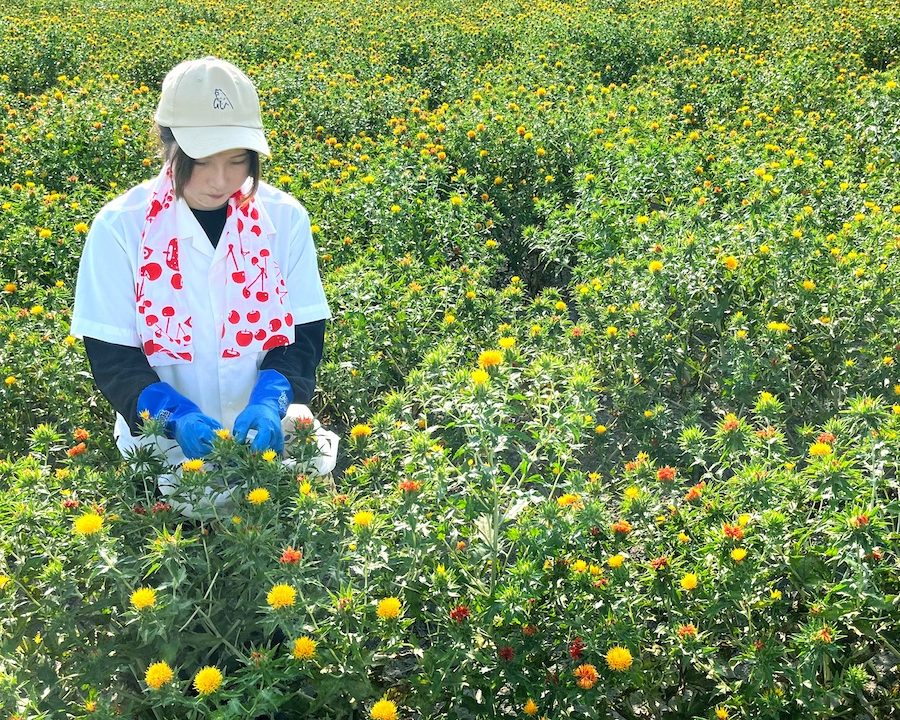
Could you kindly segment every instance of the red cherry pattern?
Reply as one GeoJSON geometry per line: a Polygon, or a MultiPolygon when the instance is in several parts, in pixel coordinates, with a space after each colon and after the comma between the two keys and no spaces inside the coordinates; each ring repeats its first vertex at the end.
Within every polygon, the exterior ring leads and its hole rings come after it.
{"type": "MultiPolygon", "coordinates": [[[[226,210],[226,220],[236,215],[237,247],[229,244],[228,260],[232,267],[227,271],[225,297],[231,299],[225,322],[220,327],[223,359],[237,357],[257,343],[265,350],[289,344],[290,340],[283,330],[293,328],[292,313],[281,314],[280,310],[286,303],[286,285],[277,264],[272,261],[270,248],[257,246],[263,235],[259,210],[252,202],[241,207],[236,206],[241,193],[236,193],[226,210]],[[270,292],[274,286],[278,304],[273,303],[270,292]]],[[[184,311],[178,301],[185,282],[179,266],[179,239],[164,230],[151,236],[157,243],[145,243],[148,235],[147,227],[157,220],[174,228],[172,218],[165,211],[174,201],[169,173],[167,188],[153,198],[148,209],[142,243],[143,262],[135,288],[138,312],[143,315],[147,330],[143,335],[145,354],[149,357],[157,354],[188,360],[192,358],[189,345],[192,335],[184,330],[191,327],[191,318],[179,317],[184,311]],[[145,293],[159,301],[162,309],[152,312],[153,302],[145,293]]]]}

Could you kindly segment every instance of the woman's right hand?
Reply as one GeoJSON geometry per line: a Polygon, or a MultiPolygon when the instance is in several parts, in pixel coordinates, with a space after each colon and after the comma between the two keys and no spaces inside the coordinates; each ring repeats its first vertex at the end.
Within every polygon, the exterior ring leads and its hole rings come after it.
{"type": "Polygon", "coordinates": [[[200,459],[212,451],[212,445],[216,430],[224,428],[217,420],[200,412],[191,412],[174,421],[174,433],[175,439],[188,459],[200,459]]]}

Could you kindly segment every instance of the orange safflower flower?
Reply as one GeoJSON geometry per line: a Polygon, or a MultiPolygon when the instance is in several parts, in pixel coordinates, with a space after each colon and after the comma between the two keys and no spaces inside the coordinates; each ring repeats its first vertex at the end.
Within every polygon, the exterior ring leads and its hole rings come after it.
{"type": "Polygon", "coordinates": [[[599,678],[599,675],[594,665],[588,664],[583,664],[575,669],[574,674],[577,679],[577,683],[582,689],[589,690],[595,685],[599,678]]]}
{"type": "Polygon", "coordinates": [[[701,481],[701,482],[691,487],[688,491],[685,496],[685,500],[689,502],[695,501],[700,499],[702,492],[706,485],[705,481],[701,481]]]}
{"type": "Polygon", "coordinates": [[[626,535],[632,531],[633,529],[632,525],[626,520],[619,520],[611,525],[613,532],[621,534],[626,535]]]}
{"type": "Polygon", "coordinates": [[[657,469],[657,480],[661,482],[673,482],[676,476],[677,470],[670,466],[664,466],[664,467],[657,469]]]}
{"type": "Polygon", "coordinates": [[[280,557],[279,562],[282,564],[295,564],[302,559],[302,552],[289,546],[285,549],[280,557]]]}
{"type": "Polygon", "coordinates": [[[680,638],[684,639],[688,638],[692,638],[696,637],[697,633],[697,628],[691,623],[682,625],[678,628],[677,632],[680,638]]]}

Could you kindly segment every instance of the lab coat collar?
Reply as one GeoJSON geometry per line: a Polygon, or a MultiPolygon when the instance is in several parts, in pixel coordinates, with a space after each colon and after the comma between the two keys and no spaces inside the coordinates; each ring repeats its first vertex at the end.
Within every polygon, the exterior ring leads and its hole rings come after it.
{"type": "Polygon", "coordinates": [[[211,258],[216,254],[213,246],[199,222],[183,198],[177,198],[176,203],[176,229],[180,243],[191,239],[193,250],[211,258]]]}

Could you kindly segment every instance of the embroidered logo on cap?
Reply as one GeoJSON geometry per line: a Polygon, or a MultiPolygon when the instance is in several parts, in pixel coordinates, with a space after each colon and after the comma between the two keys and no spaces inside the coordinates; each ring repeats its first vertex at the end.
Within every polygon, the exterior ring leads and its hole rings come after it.
{"type": "Polygon", "coordinates": [[[214,92],[213,104],[212,108],[218,110],[235,109],[224,90],[216,88],[214,92]]]}

